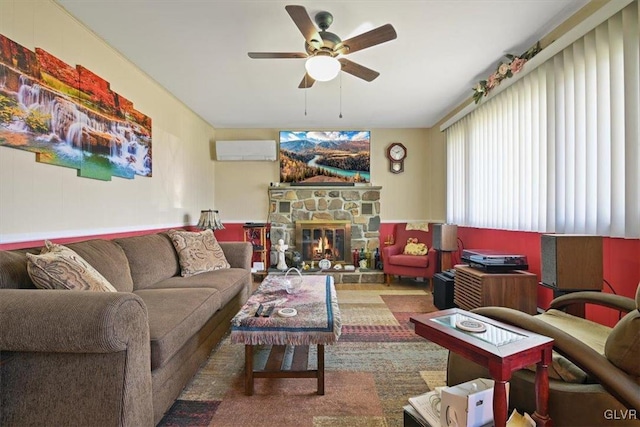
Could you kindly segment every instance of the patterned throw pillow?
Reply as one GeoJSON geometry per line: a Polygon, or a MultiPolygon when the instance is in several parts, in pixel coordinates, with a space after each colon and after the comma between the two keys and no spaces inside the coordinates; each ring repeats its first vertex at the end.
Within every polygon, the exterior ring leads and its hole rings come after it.
{"type": "Polygon", "coordinates": [[[405,247],[403,253],[407,255],[426,255],[428,251],[426,244],[422,243],[418,243],[417,238],[409,238],[405,247]]]}
{"type": "Polygon", "coordinates": [[[179,262],[181,269],[181,276],[186,277],[214,270],[230,268],[223,251],[216,239],[211,229],[200,232],[193,232],[174,230],[170,230],[168,233],[178,254],[179,262]]]}
{"type": "Polygon", "coordinates": [[[406,230],[408,231],[413,230],[428,232],[429,230],[428,225],[430,224],[427,222],[410,222],[406,224],[405,229],[406,230]]]}
{"type": "Polygon", "coordinates": [[[27,253],[27,272],[36,286],[41,289],[86,290],[104,292],[118,292],[97,270],[73,250],[62,245],[56,244],[45,240],[45,245],[39,255],[27,253]]]}

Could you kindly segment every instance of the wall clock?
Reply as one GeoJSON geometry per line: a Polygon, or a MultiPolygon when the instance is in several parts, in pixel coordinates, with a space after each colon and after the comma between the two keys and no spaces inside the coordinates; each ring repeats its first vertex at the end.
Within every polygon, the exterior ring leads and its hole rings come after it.
{"type": "Polygon", "coordinates": [[[402,173],[404,170],[404,161],[407,155],[407,150],[405,146],[400,143],[394,142],[389,145],[387,149],[387,157],[389,161],[390,172],[395,173],[402,173]]]}

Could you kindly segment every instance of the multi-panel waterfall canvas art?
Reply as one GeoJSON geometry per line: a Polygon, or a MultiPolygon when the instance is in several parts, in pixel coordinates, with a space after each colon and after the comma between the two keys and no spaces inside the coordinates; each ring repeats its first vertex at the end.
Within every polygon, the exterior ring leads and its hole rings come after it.
{"type": "Polygon", "coordinates": [[[78,169],[78,176],[110,181],[112,176],[132,179],[137,175],[150,177],[152,173],[152,156],[151,119],[133,108],[132,102],[111,90],[108,82],[82,66],[72,67],[39,47],[33,52],[0,34],[0,146],[9,147],[34,152],[38,162],[78,169]]]}

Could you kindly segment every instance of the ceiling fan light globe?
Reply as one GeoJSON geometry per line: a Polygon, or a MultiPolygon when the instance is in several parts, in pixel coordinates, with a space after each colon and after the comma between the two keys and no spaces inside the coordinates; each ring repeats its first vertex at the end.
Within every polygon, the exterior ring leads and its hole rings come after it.
{"type": "Polygon", "coordinates": [[[335,78],[339,74],[341,67],[340,63],[335,57],[320,55],[316,55],[306,60],[305,67],[307,72],[311,77],[317,81],[329,81],[335,78]]]}

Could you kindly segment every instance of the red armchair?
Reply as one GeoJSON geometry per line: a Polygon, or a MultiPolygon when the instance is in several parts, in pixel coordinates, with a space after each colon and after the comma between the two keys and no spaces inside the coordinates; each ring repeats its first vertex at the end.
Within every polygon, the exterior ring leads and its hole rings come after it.
{"type": "Polygon", "coordinates": [[[391,280],[391,276],[422,277],[429,279],[429,286],[431,289],[431,280],[437,269],[437,251],[431,247],[431,236],[428,232],[417,230],[406,230],[406,223],[400,223],[395,225],[394,232],[394,244],[389,246],[383,247],[383,270],[385,274],[387,286],[391,280]],[[425,243],[430,248],[426,255],[403,255],[404,248],[409,238],[417,238],[419,243],[425,243]]]}

